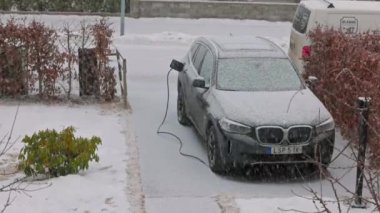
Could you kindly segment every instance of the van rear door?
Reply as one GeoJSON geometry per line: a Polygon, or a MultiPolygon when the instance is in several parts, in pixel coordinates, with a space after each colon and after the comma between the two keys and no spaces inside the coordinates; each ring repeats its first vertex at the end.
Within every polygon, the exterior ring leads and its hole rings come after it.
{"type": "Polygon", "coordinates": [[[293,22],[293,24],[290,37],[290,44],[288,54],[291,59],[294,63],[299,71],[302,72],[303,70],[302,59],[301,61],[303,47],[306,43],[307,36],[306,34],[308,30],[309,24],[309,20],[311,15],[311,11],[307,8],[302,5],[300,5],[297,9],[293,22]]]}

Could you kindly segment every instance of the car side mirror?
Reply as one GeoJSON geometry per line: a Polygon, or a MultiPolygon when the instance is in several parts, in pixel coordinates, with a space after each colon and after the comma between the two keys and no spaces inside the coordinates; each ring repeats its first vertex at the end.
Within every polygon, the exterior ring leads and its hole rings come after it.
{"type": "Polygon", "coordinates": [[[205,80],[203,79],[195,79],[192,84],[193,87],[200,88],[206,88],[205,84],[205,80]]]}
{"type": "Polygon", "coordinates": [[[174,59],[173,59],[170,65],[170,68],[175,70],[179,72],[183,71],[184,65],[184,63],[178,61],[174,59]]]}
{"type": "Polygon", "coordinates": [[[309,86],[313,86],[318,82],[318,78],[314,76],[309,76],[307,80],[306,79],[306,84],[309,86]]]}

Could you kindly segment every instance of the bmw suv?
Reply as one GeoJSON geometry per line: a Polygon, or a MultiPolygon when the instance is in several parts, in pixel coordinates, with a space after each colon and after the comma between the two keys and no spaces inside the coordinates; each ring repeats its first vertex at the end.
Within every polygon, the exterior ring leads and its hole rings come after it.
{"type": "Polygon", "coordinates": [[[321,102],[309,89],[283,51],[272,42],[264,38],[249,37],[207,38],[201,37],[194,41],[182,63],[174,60],[171,67],[179,71],[178,84],[177,114],[179,123],[183,125],[193,125],[197,131],[207,144],[207,149],[209,165],[212,171],[218,173],[223,173],[234,167],[259,164],[279,164],[316,162],[325,167],[329,165],[334,150],[335,128],[333,118],[321,102]]]}

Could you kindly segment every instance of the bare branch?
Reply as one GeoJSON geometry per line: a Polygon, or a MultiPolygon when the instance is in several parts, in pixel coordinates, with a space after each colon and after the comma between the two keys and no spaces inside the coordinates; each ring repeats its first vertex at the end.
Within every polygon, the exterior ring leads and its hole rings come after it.
{"type": "MultiPolygon", "coordinates": [[[[11,142],[13,132],[15,125],[19,110],[19,106],[21,105],[18,105],[17,108],[12,124],[9,135],[8,134],[8,139],[6,141],[4,146],[3,147],[1,153],[0,151],[0,156],[4,155],[11,147],[15,144],[16,140],[12,142],[12,140],[11,142]]],[[[0,143],[1,144],[3,144],[3,142],[0,143]]]]}
{"type": "Polygon", "coordinates": [[[12,204],[15,199],[16,198],[11,199],[11,192],[9,192],[6,202],[0,212],[0,213],[4,213],[7,208],[12,204]]]}

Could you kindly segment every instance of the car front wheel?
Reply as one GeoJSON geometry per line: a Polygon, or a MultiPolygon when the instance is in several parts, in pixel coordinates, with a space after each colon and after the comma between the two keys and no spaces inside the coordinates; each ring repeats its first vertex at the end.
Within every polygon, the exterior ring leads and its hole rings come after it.
{"type": "Polygon", "coordinates": [[[214,127],[212,125],[208,131],[207,144],[208,157],[209,165],[210,169],[214,172],[218,174],[222,174],[225,173],[225,169],[224,168],[222,159],[219,146],[218,147],[218,142],[216,136],[216,131],[214,127]]]}
{"type": "Polygon", "coordinates": [[[177,114],[178,122],[181,124],[185,126],[189,126],[190,124],[190,122],[186,114],[186,108],[182,90],[180,87],[178,91],[177,104],[177,114]]]}

